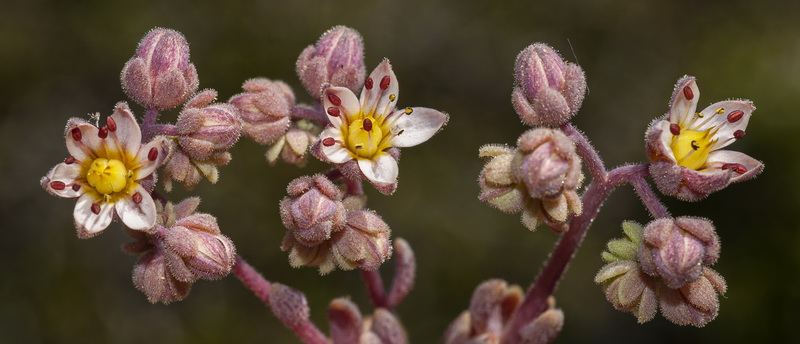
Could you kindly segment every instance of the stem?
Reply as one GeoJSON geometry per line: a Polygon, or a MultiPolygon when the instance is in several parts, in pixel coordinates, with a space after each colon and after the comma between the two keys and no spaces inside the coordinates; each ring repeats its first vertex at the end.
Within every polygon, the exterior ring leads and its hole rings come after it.
{"type": "Polygon", "coordinates": [[[177,126],[169,124],[154,124],[150,126],[148,131],[151,136],[161,135],[174,136],[178,136],[178,130],[177,126]]]}
{"type": "Polygon", "coordinates": [[[671,215],[667,209],[654,192],[645,179],[649,174],[649,169],[645,169],[645,173],[634,176],[630,181],[630,183],[634,188],[637,194],[640,198],[642,202],[655,219],[666,217],[670,217],[671,215]]]}
{"type": "Polygon", "coordinates": [[[373,304],[377,308],[387,308],[387,299],[383,282],[378,270],[367,271],[365,270],[361,270],[361,274],[365,283],[368,293],[373,304]]]}
{"type": "MultiPolygon", "coordinates": [[[[270,283],[257,271],[237,254],[235,263],[232,269],[233,274],[249,289],[267,306],[271,308],[269,293],[270,289],[270,283]]],[[[307,318],[304,322],[290,324],[285,322],[279,316],[279,319],[299,337],[303,342],[311,344],[329,344],[330,342],[326,336],[311,322],[307,318]]]]}
{"type": "Polygon", "coordinates": [[[519,334],[521,327],[529,323],[547,309],[547,298],[552,295],[575,253],[580,246],[590,225],[596,217],[603,202],[616,187],[646,173],[648,165],[625,165],[617,168],[599,178],[594,178],[582,197],[583,207],[582,214],[572,219],[568,230],[562,236],[546,264],[535,281],[529,289],[522,304],[509,321],[501,339],[501,343],[515,343],[520,342],[519,334]]]}
{"type": "Polygon", "coordinates": [[[146,110],[146,111],[141,128],[142,130],[142,142],[145,143],[151,140],[153,135],[152,128],[156,125],[156,121],[159,114],[157,109],[150,108],[146,110]]]}
{"type": "Polygon", "coordinates": [[[583,162],[589,170],[592,176],[593,180],[601,180],[607,176],[607,173],[603,162],[599,155],[586,136],[574,127],[573,127],[571,123],[565,123],[561,128],[576,145],[577,154],[582,158],[583,162]]]}
{"type": "Polygon", "coordinates": [[[291,117],[297,119],[305,119],[317,122],[323,126],[329,122],[326,114],[320,110],[321,107],[316,108],[312,108],[304,106],[294,106],[291,110],[291,117]]]}

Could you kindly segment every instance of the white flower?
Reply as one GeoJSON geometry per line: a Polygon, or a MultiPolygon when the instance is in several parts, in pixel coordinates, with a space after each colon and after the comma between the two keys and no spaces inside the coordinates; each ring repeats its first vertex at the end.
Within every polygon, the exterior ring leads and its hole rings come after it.
{"type": "Polygon", "coordinates": [[[448,115],[433,109],[420,107],[396,109],[398,94],[398,82],[388,60],[383,60],[366,80],[359,100],[347,87],[327,87],[322,94],[323,105],[331,125],[320,134],[320,148],[322,157],[334,164],[357,163],[361,176],[365,177],[383,192],[391,192],[397,181],[398,171],[397,153],[389,150],[393,148],[411,147],[426,141],[434,135],[448,121],[448,115]]]}
{"type": "Polygon", "coordinates": [[[141,181],[150,176],[168,155],[168,147],[164,138],[157,138],[142,146],[140,128],[126,103],[118,103],[114,112],[106,121],[107,125],[100,128],[80,119],[72,119],[68,122],[66,130],[66,146],[71,155],[52,169],[40,181],[45,190],[57,196],[67,198],[78,198],[73,214],[79,237],[88,238],[98,234],[108,226],[117,215],[128,228],[146,231],[154,227],[156,220],[156,207],[151,195],[143,186],[141,181]]]}

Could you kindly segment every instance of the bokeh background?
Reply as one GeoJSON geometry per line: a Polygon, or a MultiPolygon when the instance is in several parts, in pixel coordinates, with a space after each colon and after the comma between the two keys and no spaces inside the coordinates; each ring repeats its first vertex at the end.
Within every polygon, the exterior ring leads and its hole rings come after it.
{"type": "MultiPolygon", "coordinates": [[[[119,85],[119,72],[142,36],[155,25],[177,29],[187,36],[203,88],[217,88],[222,101],[239,92],[243,80],[259,76],[284,80],[294,87],[300,101],[310,102],[293,72],[297,55],[330,27],[341,24],[356,28],[365,38],[368,71],[384,57],[391,58],[401,86],[400,106],[429,106],[450,113],[450,124],[427,144],[404,150],[398,190],[393,197],[382,196],[368,187],[369,204],[415,249],[419,267],[416,288],[397,310],[415,344],[438,342],[446,326],[467,306],[474,286],[493,277],[526,286],[532,281],[558,236],[544,228],[532,234],[522,227],[517,215],[506,215],[478,201],[476,179],[482,165],[476,151],[484,143],[513,143],[524,130],[509,103],[515,54],[534,41],[547,42],[585,69],[590,90],[575,123],[591,138],[609,166],[645,160],[642,137],[649,120],[664,113],[675,81],[686,73],[698,77],[702,106],[727,98],[748,98],[758,106],[745,139],[731,147],[763,160],[767,170],[756,180],[732,186],[696,204],[664,198],[674,215],[705,216],[715,221],[724,246],[717,268],[727,279],[730,291],[721,299],[721,315],[703,329],[675,326],[661,317],[640,326],[630,314],[615,311],[592,280],[602,263],[599,255],[607,241],[620,236],[622,220],[650,221],[629,186],[620,188],[609,198],[557,292],[558,305],[566,312],[566,323],[558,342],[670,343],[719,342],[799,342],[800,242],[797,219],[800,166],[797,150],[800,140],[800,1],[460,1],[456,0],[354,1],[315,0],[230,2],[158,1],[78,1],[6,0],[0,6],[0,213],[3,232],[0,251],[0,343],[293,343],[298,341],[236,278],[197,282],[187,300],[169,305],[152,305],[131,284],[130,271],[136,258],[122,253],[119,246],[128,240],[117,224],[91,240],[78,240],[71,222],[73,201],[51,197],[39,187],[39,178],[66,156],[62,130],[67,118],[97,112],[109,115],[116,101],[127,100],[119,85]]],[[[302,169],[285,164],[269,167],[263,155],[266,148],[244,139],[232,149],[234,160],[222,169],[218,185],[202,182],[193,192],[179,188],[167,196],[175,202],[193,194],[203,198],[200,210],[216,215],[224,233],[234,240],[240,253],[271,280],[299,288],[307,294],[314,321],[326,331],[326,305],[335,297],[350,296],[366,314],[371,311],[359,273],[338,271],[322,277],[312,268],[292,269],[278,246],[284,232],[276,208],[289,180],[326,169],[317,161],[302,169]]],[[[387,278],[393,269],[391,261],[381,270],[387,278]]],[[[164,120],[175,120],[175,111],[162,114],[164,120]]]]}

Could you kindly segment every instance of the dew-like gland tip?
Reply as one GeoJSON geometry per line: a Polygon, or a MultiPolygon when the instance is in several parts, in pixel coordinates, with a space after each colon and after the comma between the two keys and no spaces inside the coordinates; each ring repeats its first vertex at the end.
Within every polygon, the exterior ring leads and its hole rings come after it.
{"type": "Polygon", "coordinates": [[[738,140],[743,138],[745,135],[745,131],[741,130],[736,130],[733,134],[734,138],[738,140]]]}
{"type": "Polygon", "coordinates": [[[388,89],[390,82],[390,78],[388,74],[381,79],[379,86],[382,90],[384,90],[388,89]]]}
{"type": "Polygon", "coordinates": [[[371,131],[371,130],[373,126],[372,122],[370,119],[366,118],[363,122],[363,129],[366,131],[371,131]]]}
{"type": "Polygon", "coordinates": [[[91,212],[97,215],[100,213],[101,208],[99,204],[95,203],[94,202],[91,206],[91,212]]]}
{"type": "Polygon", "coordinates": [[[341,104],[341,99],[336,95],[332,93],[328,93],[327,95],[328,99],[332,104],[336,106],[340,106],[341,104]]]}
{"type": "Polygon", "coordinates": [[[728,114],[727,118],[728,122],[733,123],[738,121],[744,116],[744,112],[740,110],[735,110],[728,114]]]}
{"type": "Polygon", "coordinates": [[[148,153],[148,157],[147,155],[149,161],[154,161],[157,159],[158,155],[158,151],[156,147],[152,147],[148,153]]]}
{"type": "Polygon", "coordinates": [[[65,164],[72,164],[76,162],[78,160],[74,157],[72,156],[68,156],[64,161],[65,164]]]}
{"type": "Polygon", "coordinates": [[[52,189],[57,190],[64,190],[66,186],[65,183],[64,183],[60,181],[54,181],[49,184],[52,189]]]}
{"type": "Polygon", "coordinates": [[[694,96],[693,92],[689,86],[685,86],[683,89],[683,93],[686,99],[688,100],[692,100],[694,97],[694,96]]]}
{"type": "Polygon", "coordinates": [[[143,198],[143,196],[138,192],[137,192],[132,195],[132,199],[135,204],[139,204],[142,202],[143,198]]]}
{"type": "Polygon", "coordinates": [[[674,135],[679,135],[680,133],[680,127],[678,124],[672,123],[669,128],[671,133],[674,135]]]}
{"type": "Polygon", "coordinates": [[[71,130],[71,134],[74,140],[77,141],[81,141],[82,137],[82,134],[79,127],[78,129],[77,127],[71,130]]]}
{"type": "Polygon", "coordinates": [[[368,77],[365,82],[364,88],[365,87],[367,90],[371,90],[373,87],[373,81],[371,77],[368,77]]]}
{"type": "Polygon", "coordinates": [[[323,145],[329,147],[335,144],[335,139],[331,137],[330,137],[323,139],[322,142],[323,145]]]}
{"type": "Polygon", "coordinates": [[[109,130],[107,127],[100,127],[98,131],[98,137],[102,138],[103,139],[107,138],[109,130]]]}
{"type": "Polygon", "coordinates": [[[327,114],[333,117],[338,117],[340,116],[340,112],[339,108],[335,107],[329,107],[327,110],[327,114]]]}
{"type": "Polygon", "coordinates": [[[106,120],[107,127],[109,131],[114,132],[117,130],[117,126],[115,120],[111,117],[107,117],[106,120]]]}

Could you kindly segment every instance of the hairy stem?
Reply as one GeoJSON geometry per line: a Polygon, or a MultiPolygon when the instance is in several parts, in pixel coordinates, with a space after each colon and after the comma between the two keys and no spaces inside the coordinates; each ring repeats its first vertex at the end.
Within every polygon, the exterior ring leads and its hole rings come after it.
{"type": "Polygon", "coordinates": [[[582,158],[582,162],[587,166],[592,176],[593,180],[601,180],[606,177],[607,174],[606,169],[602,160],[597,152],[583,133],[578,130],[570,123],[565,123],[561,128],[564,133],[573,141],[576,147],[577,154],[582,158]]]}
{"type": "Polygon", "coordinates": [[[665,205],[661,202],[645,179],[649,174],[649,169],[644,169],[644,173],[634,176],[630,181],[640,199],[652,216],[656,219],[671,216],[665,205]]]}
{"type": "MultiPolygon", "coordinates": [[[[267,306],[271,308],[270,299],[270,283],[257,271],[237,254],[235,263],[232,270],[233,274],[249,289],[267,306]]],[[[290,329],[304,342],[310,344],[326,344],[331,342],[311,321],[307,320],[300,323],[293,324],[283,323],[290,329]]],[[[279,318],[282,322],[284,320],[279,318]]]]}
{"type": "MultiPolygon", "coordinates": [[[[641,176],[647,172],[647,165],[625,165],[617,168],[603,175],[599,178],[594,178],[582,197],[583,207],[583,213],[571,220],[568,231],[564,233],[535,281],[528,290],[523,303],[510,319],[501,339],[501,343],[517,343],[521,341],[519,337],[520,329],[544,312],[547,307],[547,298],[552,295],[575,253],[580,246],[590,225],[596,217],[603,202],[616,187],[641,176]]],[[[602,163],[595,165],[602,167],[602,163]]]]}
{"type": "Polygon", "coordinates": [[[169,124],[154,124],[148,127],[148,133],[152,136],[161,135],[174,136],[178,136],[178,130],[177,126],[169,124]]]}
{"type": "Polygon", "coordinates": [[[149,142],[154,134],[152,131],[155,125],[159,114],[158,110],[151,108],[147,109],[141,126],[142,134],[142,142],[144,143],[149,142]]]}

